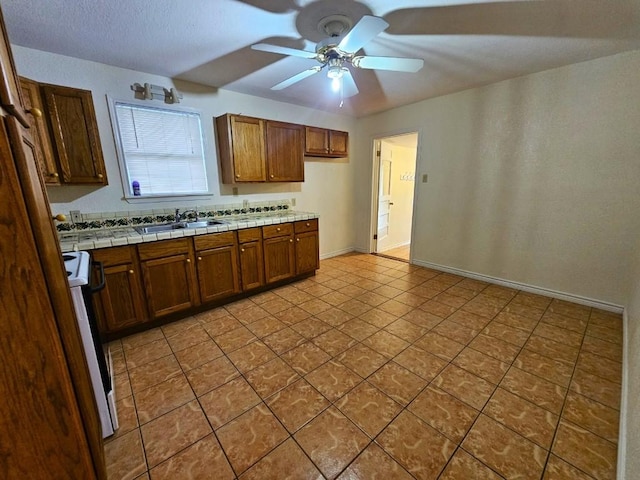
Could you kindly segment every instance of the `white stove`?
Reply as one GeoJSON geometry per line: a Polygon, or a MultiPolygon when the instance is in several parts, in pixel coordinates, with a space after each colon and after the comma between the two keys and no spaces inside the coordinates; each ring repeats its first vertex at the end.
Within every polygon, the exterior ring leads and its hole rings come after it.
{"type": "Polygon", "coordinates": [[[110,350],[104,348],[100,339],[98,327],[93,309],[91,295],[104,288],[104,277],[101,265],[99,264],[102,276],[101,284],[95,288],[90,285],[91,275],[91,260],[88,251],[63,253],[63,257],[82,341],[101,423],[103,436],[105,438],[112,435],[118,427],[117,413],[115,403],[115,395],[112,362],[110,350]]]}

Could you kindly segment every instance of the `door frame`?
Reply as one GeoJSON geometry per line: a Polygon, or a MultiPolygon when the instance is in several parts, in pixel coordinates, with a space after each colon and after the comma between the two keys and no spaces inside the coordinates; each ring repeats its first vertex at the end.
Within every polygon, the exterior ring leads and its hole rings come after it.
{"type": "Polygon", "coordinates": [[[373,237],[377,234],[378,218],[378,214],[380,171],[380,156],[376,155],[381,148],[381,141],[387,138],[410,134],[417,134],[416,159],[416,179],[414,183],[412,214],[412,221],[410,241],[410,258],[409,263],[411,263],[411,252],[413,248],[415,230],[414,228],[417,200],[418,202],[418,168],[421,163],[421,148],[422,128],[407,128],[401,130],[383,133],[379,133],[371,137],[372,178],[371,185],[371,208],[369,226],[369,232],[368,253],[377,253],[377,240],[373,237]]]}

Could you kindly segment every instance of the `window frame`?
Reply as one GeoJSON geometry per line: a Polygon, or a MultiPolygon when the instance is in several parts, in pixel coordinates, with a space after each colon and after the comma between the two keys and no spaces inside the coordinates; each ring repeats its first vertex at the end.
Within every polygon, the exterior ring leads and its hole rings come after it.
{"type": "Polygon", "coordinates": [[[202,111],[188,107],[163,104],[156,106],[148,102],[135,99],[122,99],[113,97],[106,95],[118,163],[123,194],[123,199],[130,203],[162,201],[164,199],[168,201],[183,199],[187,200],[208,199],[213,196],[211,171],[207,162],[208,143],[203,126],[202,117],[202,111]],[[207,182],[207,192],[188,193],[170,194],[172,193],[160,194],[144,194],[137,196],[133,195],[132,187],[129,184],[128,171],[122,146],[116,110],[116,103],[118,103],[146,108],[189,113],[198,115],[200,122],[204,169],[207,182]]]}

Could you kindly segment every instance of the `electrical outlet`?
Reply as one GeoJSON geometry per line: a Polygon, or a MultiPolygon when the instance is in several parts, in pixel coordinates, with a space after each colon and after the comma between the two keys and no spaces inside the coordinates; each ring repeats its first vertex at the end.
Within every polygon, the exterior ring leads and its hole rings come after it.
{"type": "Polygon", "coordinates": [[[77,223],[82,222],[82,219],[81,214],[79,210],[72,210],[74,211],[70,211],[70,216],[73,223],[77,223]]]}
{"type": "Polygon", "coordinates": [[[422,183],[427,183],[428,181],[428,174],[423,174],[422,177],[422,183]]]}
{"type": "Polygon", "coordinates": [[[238,188],[236,187],[232,187],[232,195],[234,196],[238,196],[238,188]]]}
{"type": "Polygon", "coordinates": [[[291,206],[295,207],[296,205],[296,198],[292,198],[291,201],[291,206]]]}

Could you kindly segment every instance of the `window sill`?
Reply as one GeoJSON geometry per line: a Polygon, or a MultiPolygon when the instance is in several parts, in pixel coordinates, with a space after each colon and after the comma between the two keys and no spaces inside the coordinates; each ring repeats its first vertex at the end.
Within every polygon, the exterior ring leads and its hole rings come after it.
{"type": "Polygon", "coordinates": [[[164,202],[173,202],[183,200],[210,200],[214,195],[211,193],[200,193],[198,194],[165,195],[156,195],[126,196],[122,197],[123,200],[131,204],[164,202]]]}

